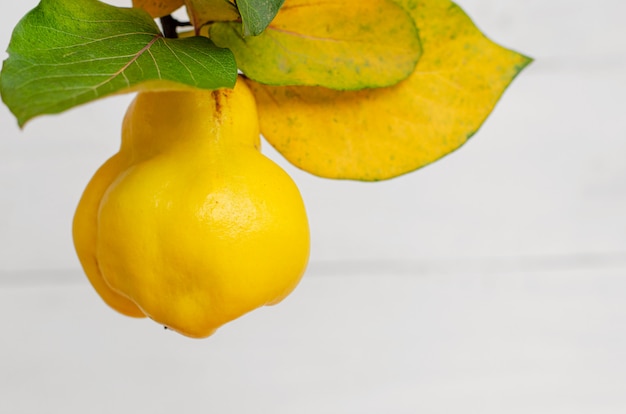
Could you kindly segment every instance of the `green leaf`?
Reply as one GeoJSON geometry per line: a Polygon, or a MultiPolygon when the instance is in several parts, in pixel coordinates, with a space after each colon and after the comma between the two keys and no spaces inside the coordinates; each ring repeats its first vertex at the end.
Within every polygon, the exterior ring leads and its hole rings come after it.
{"type": "Polygon", "coordinates": [[[421,54],[421,47],[417,28],[411,16],[401,7],[389,0],[345,0],[341,2],[320,2],[316,0],[287,0],[274,20],[261,35],[254,37],[241,37],[237,23],[216,23],[210,27],[210,37],[217,45],[231,49],[235,55],[240,69],[250,78],[264,84],[321,86],[341,90],[353,90],[389,86],[406,78],[412,73],[421,54]]]}
{"type": "Polygon", "coordinates": [[[236,63],[231,52],[217,47],[208,39],[200,37],[181,39],[165,39],[150,16],[143,10],[112,7],[96,0],[42,0],[39,5],[25,16],[15,28],[8,50],[9,58],[4,62],[0,76],[0,91],[3,100],[16,117],[20,126],[37,115],[58,113],[73,107],[111,94],[142,89],[175,89],[187,87],[210,89],[234,86],[237,74],[236,63]]]}
{"type": "Polygon", "coordinates": [[[243,36],[256,36],[261,34],[275,17],[285,0],[238,0],[236,3],[242,18],[243,24],[243,36]]]}

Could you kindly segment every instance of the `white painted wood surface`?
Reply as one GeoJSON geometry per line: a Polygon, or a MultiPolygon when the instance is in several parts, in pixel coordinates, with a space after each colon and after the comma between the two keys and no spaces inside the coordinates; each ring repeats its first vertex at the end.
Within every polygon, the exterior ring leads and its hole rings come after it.
{"type": "MultiPolygon", "coordinates": [[[[187,340],[150,323],[123,318],[105,307],[81,276],[70,239],[71,216],[83,188],[95,169],[117,149],[120,123],[129,95],[99,101],[59,116],[36,119],[20,132],[5,106],[0,106],[0,324],[4,328],[0,342],[0,413],[128,413],[143,412],[292,413],[626,413],[626,125],[624,118],[626,87],[626,3],[617,0],[573,1],[464,0],[460,3],[490,37],[537,59],[514,83],[479,133],[463,149],[416,173],[387,182],[372,184],[321,180],[287,166],[267,145],[265,150],[294,176],[307,203],[313,232],[312,268],[297,291],[280,306],[252,313],[203,341],[187,340]]],[[[26,0],[5,5],[0,16],[0,45],[7,46],[12,26],[36,1],[26,0]]]]}

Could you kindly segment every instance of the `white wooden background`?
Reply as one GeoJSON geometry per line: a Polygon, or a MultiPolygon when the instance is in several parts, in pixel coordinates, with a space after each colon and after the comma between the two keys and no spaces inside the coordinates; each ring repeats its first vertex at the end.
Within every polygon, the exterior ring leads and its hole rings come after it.
{"type": "MultiPolygon", "coordinates": [[[[250,314],[203,341],[192,341],[161,330],[156,324],[124,318],[104,307],[81,275],[70,238],[71,216],[84,186],[96,168],[117,149],[121,119],[131,96],[115,97],[81,107],[59,116],[35,119],[21,132],[5,106],[0,107],[0,327],[0,413],[65,413],[155,412],[280,413],[626,413],[626,124],[624,118],[626,87],[626,3],[619,0],[578,1],[550,0],[464,0],[459,2],[490,37],[537,59],[513,84],[479,133],[461,150],[418,172],[386,182],[371,184],[322,180],[289,167],[266,145],[266,152],[285,166],[300,186],[308,208],[312,230],[311,268],[299,289],[281,305],[250,314]]],[[[6,48],[13,25],[36,1],[2,2],[0,48],[6,48]]]]}

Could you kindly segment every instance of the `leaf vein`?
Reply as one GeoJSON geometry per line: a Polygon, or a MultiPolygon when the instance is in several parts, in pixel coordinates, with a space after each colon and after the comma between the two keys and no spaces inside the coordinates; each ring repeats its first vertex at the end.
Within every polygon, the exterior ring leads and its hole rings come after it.
{"type": "Polygon", "coordinates": [[[42,51],[50,51],[67,49],[84,47],[89,45],[114,39],[129,37],[133,36],[146,35],[151,37],[155,36],[155,33],[145,32],[134,32],[130,33],[122,33],[100,38],[85,38],[91,40],[83,43],[78,43],[70,45],[54,47],[47,48],[33,49],[28,50],[37,52],[42,51]]]}
{"type": "MultiPolygon", "coordinates": [[[[192,48],[189,49],[193,49],[195,53],[202,54],[212,60],[224,70],[224,73],[228,71],[225,65],[218,59],[213,55],[205,52],[201,50],[194,47],[192,48]]],[[[186,56],[191,60],[195,62],[204,69],[208,71],[212,70],[194,57],[194,56],[190,55],[183,51],[179,52],[183,54],[186,56]]]]}
{"type": "Polygon", "coordinates": [[[177,54],[170,46],[166,40],[163,40],[163,44],[186,70],[189,73],[190,77],[196,85],[198,84],[197,80],[195,78],[191,69],[181,60],[177,54]]]}

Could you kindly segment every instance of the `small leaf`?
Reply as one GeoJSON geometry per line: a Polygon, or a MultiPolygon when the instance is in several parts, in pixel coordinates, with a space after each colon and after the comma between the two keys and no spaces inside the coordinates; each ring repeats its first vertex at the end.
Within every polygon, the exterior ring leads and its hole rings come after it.
{"type": "Polygon", "coordinates": [[[334,89],[350,90],[393,85],[411,74],[421,54],[421,48],[418,33],[412,18],[400,7],[390,0],[346,0],[342,2],[311,0],[287,0],[274,20],[262,34],[256,37],[242,37],[237,23],[222,23],[211,26],[210,37],[217,45],[231,49],[235,55],[240,68],[248,77],[262,83],[274,85],[302,85],[323,86],[334,89]]]}
{"type": "Polygon", "coordinates": [[[197,87],[207,89],[234,86],[237,74],[236,64],[230,51],[218,48],[208,39],[201,37],[182,39],[165,39],[150,16],[142,10],[112,7],[96,0],[42,0],[40,4],[23,18],[15,28],[8,50],[9,58],[4,61],[0,79],[0,90],[3,100],[15,115],[20,126],[35,116],[60,112],[70,108],[111,94],[141,89],[197,87]]]}
{"type": "Polygon", "coordinates": [[[420,30],[424,52],[413,74],[400,84],[387,88],[349,92],[341,92],[317,87],[272,87],[249,81],[258,102],[261,131],[268,141],[291,162],[302,169],[323,177],[372,181],[390,178],[412,171],[434,161],[456,149],[477,131],[513,78],[529,63],[530,59],[493,43],[483,36],[459,7],[447,0],[398,0],[409,10],[420,30]]]}
{"type": "Polygon", "coordinates": [[[256,36],[261,34],[275,17],[285,0],[239,0],[236,2],[243,21],[243,36],[256,36]]]}
{"type": "Polygon", "coordinates": [[[132,0],[133,7],[137,8],[141,8],[150,14],[153,18],[157,18],[165,16],[170,14],[179,8],[183,6],[185,0],[132,0]]]}
{"type": "Polygon", "coordinates": [[[234,21],[240,19],[240,16],[236,6],[228,0],[184,0],[185,2],[188,14],[193,25],[197,30],[209,22],[220,21],[234,21]]]}

